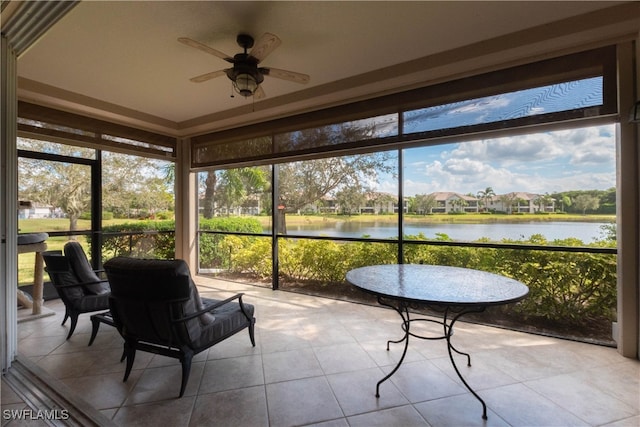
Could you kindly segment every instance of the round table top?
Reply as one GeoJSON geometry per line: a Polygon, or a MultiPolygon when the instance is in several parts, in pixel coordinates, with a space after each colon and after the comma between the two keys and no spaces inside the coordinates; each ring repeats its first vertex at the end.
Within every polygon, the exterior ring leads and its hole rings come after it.
{"type": "Polygon", "coordinates": [[[484,306],[506,304],[519,301],[525,297],[529,291],[528,287],[519,281],[499,275],[482,271],[464,268],[432,265],[410,264],[394,264],[390,265],[378,265],[359,268],[349,271],[346,276],[348,282],[361,289],[379,296],[421,303],[429,303],[441,305],[480,305],[484,306]]]}

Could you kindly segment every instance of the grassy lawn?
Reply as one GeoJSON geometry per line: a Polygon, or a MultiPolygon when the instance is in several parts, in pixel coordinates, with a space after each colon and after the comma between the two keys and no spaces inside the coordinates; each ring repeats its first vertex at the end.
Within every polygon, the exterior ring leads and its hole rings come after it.
{"type": "MultiPolygon", "coordinates": [[[[35,219],[19,220],[18,225],[19,233],[69,231],[69,220],[65,218],[58,219],[35,219]]],[[[18,254],[18,283],[21,285],[28,285],[33,283],[35,257],[35,253],[18,254]]],[[[47,250],[62,250],[69,237],[49,237],[46,242],[47,246],[47,250]]],[[[90,230],[91,225],[89,220],[78,220],[78,230],[90,230]]],[[[104,226],[109,225],[129,222],[136,220],[120,219],[103,221],[104,226]]],[[[85,236],[78,236],[77,240],[83,247],[86,253],[89,253],[89,246],[85,236]]],[[[49,276],[45,273],[45,281],[49,281],[49,276]]]]}

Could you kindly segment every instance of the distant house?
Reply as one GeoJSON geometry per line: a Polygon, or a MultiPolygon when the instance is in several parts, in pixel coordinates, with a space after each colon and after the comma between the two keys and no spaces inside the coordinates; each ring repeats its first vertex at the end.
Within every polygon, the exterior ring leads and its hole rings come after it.
{"type": "Polygon", "coordinates": [[[21,202],[19,206],[19,210],[18,215],[19,219],[34,219],[49,218],[53,217],[54,210],[53,206],[30,202],[26,203],[21,202]]]}
{"type": "Polygon", "coordinates": [[[465,212],[479,212],[478,198],[472,196],[464,195],[454,192],[435,192],[430,194],[435,200],[436,206],[432,208],[431,213],[442,213],[465,212]]]}
{"type": "Polygon", "coordinates": [[[551,212],[555,212],[555,202],[552,198],[537,194],[525,192],[512,192],[507,194],[493,196],[489,201],[487,208],[494,211],[513,213],[524,213],[551,212]]]}
{"type": "MultiPolygon", "coordinates": [[[[397,197],[389,193],[370,192],[365,195],[365,203],[354,210],[360,214],[381,214],[398,213],[398,208],[397,197]]],[[[301,213],[313,213],[336,214],[342,212],[341,207],[335,198],[326,196],[319,203],[307,204],[301,211],[301,213]]],[[[409,199],[405,198],[403,209],[405,213],[408,212],[409,199]]]]}

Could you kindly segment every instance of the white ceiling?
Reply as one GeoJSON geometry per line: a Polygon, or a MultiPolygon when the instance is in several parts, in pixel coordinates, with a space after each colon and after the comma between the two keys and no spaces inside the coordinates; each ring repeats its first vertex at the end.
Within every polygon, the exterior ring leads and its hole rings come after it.
{"type": "MultiPolygon", "coordinates": [[[[340,82],[353,85],[353,77],[529,28],[611,6],[616,3],[583,1],[553,2],[416,1],[406,2],[384,1],[295,1],[275,2],[135,1],[131,2],[85,1],[77,5],[18,60],[19,97],[71,109],[82,108],[91,114],[107,117],[129,116],[156,128],[175,131],[196,129],[195,124],[260,111],[278,115],[343,101],[350,94],[340,82]],[[189,77],[229,67],[227,62],[177,42],[178,37],[189,37],[230,55],[242,51],[235,41],[237,33],[247,33],[257,38],[265,32],[275,33],[283,42],[261,65],[309,74],[312,80],[306,85],[266,77],[262,86],[267,96],[262,101],[231,96],[231,82],[224,76],[202,83],[191,83],[189,77]]],[[[395,83],[386,72],[385,80],[375,87],[376,91],[390,90],[395,83]]]]}

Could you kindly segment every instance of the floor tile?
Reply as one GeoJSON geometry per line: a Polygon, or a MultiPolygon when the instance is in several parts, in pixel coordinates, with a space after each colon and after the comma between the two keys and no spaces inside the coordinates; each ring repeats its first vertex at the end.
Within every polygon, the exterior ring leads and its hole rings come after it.
{"type": "MultiPolygon", "coordinates": [[[[465,388],[457,383],[445,374],[430,361],[422,361],[403,364],[389,380],[393,382],[400,391],[410,402],[415,403],[450,396],[463,394],[467,392],[465,388]]],[[[390,369],[384,371],[388,373],[390,369]]]]}
{"type": "MultiPolygon", "coordinates": [[[[621,357],[615,349],[458,321],[452,343],[471,355],[471,368],[463,355],[454,355],[461,373],[487,405],[488,420],[482,420],[482,405],[461,382],[451,365],[445,340],[421,340],[411,336],[405,360],[395,374],[380,385],[380,398],[375,397],[376,383],[395,367],[402,354],[403,344],[392,344],[387,352],[387,340],[403,337],[398,313],[382,307],[321,298],[196,276],[203,295],[218,299],[241,291],[256,308],[256,347],[251,346],[247,331],[242,331],[195,356],[184,398],[178,398],[181,376],[179,360],[139,351],[129,380],[123,383],[122,340],[116,330],[103,324],[93,346],[87,347],[91,328],[89,316],[81,316],[76,333],[66,341],[68,326],[60,326],[64,305],[58,300],[46,301],[47,307],[57,311],[55,315],[18,324],[19,352],[118,425],[215,426],[307,426],[330,427],[370,426],[400,427],[411,426],[582,426],[637,427],[640,423],[640,361],[621,357]]],[[[25,408],[25,403],[2,384],[2,409],[25,408]]],[[[411,331],[430,336],[439,334],[441,325],[431,322],[412,322],[411,331]]],[[[12,421],[10,426],[25,425],[12,421]]]]}
{"type": "Polygon", "coordinates": [[[490,409],[487,410],[487,421],[482,418],[483,411],[481,403],[471,394],[461,395],[428,401],[416,404],[414,406],[430,425],[441,427],[455,427],[464,426],[471,427],[475,426],[482,427],[509,427],[508,423],[490,409]]]}
{"type": "Polygon", "coordinates": [[[238,426],[265,427],[269,426],[266,398],[264,386],[255,386],[241,389],[201,395],[197,398],[189,426],[238,426]]]}
{"type": "Polygon", "coordinates": [[[198,394],[205,394],[220,391],[237,389],[245,387],[250,387],[264,384],[264,375],[261,356],[248,356],[226,359],[218,359],[206,361],[200,384],[198,394]]]}
{"type": "Polygon", "coordinates": [[[587,422],[598,425],[612,422],[622,417],[630,417],[638,414],[638,407],[634,408],[607,393],[599,387],[584,381],[578,376],[568,374],[554,377],[531,381],[524,383],[529,387],[550,400],[556,402],[564,408],[587,422]]]}
{"type": "Polygon", "coordinates": [[[119,409],[112,419],[116,424],[124,426],[151,427],[160,426],[185,427],[189,425],[194,404],[195,396],[191,396],[172,400],[133,406],[125,406],[119,409]]]}
{"type": "Polygon", "coordinates": [[[377,366],[373,360],[360,345],[354,343],[352,344],[340,344],[315,348],[313,350],[325,374],[332,374],[367,368],[371,368],[377,366]]]}
{"type": "Polygon", "coordinates": [[[484,391],[482,396],[489,408],[508,423],[513,426],[541,426],[556,427],[585,426],[590,424],[557,405],[561,402],[554,402],[544,397],[522,384],[516,384],[484,391]]]}
{"type": "Polygon", "coordinates": [[[310,378],[266,385],[269,418],[270,426],[274,427],[300,425],[315,423],[331,420],[345,416],[342,411],[325,377],[310,378]]]}
{"type": "Polygon", "coordinates": [[[429,425],[414,407],[409,405],[401,407],[383,410],[355,416],[349,417],[348,422],[350,427],[389,427],[394,426],[401,427],[423,427],[429,425]]]}
{"type": "MultiPolygon", "coordinates": [[[[181,386],[182,376],[182,369],[180,363],[174,365],[140,370],[140,375],[134,386],[129,393],[124,405],[132,405],[163,400],[170,400],[178,398],[181,386]]],[[[200,384],[204,367],[204,362],[192,364],[191,369],[186,388],[185,387],[184,396],[192,396],[197,394],[200,384]]]]}
{"type": "Polygon", "coordinates": [[[343,411],[347,416],[369,412],[397,406],[405,405],[409,403],[407,399],[402,395],[391,381],[387,381],[381,385],[380,392],[380,397],[376,397],[376,384],[384,375],[380,368],[373,368],[326,376],[343,411]]]}
{"type": "Polygon", "coordinates": [[[312,349],[300,349],[282,352],[265,354],[262,358],[264,367],[265,379],[266,383],[271,383],[324,375],[323,371],[312,349]]]}

